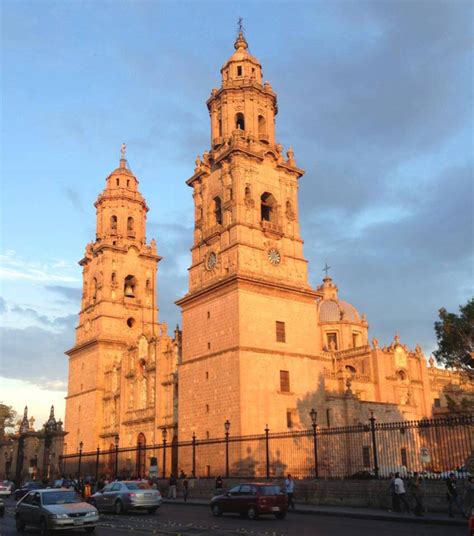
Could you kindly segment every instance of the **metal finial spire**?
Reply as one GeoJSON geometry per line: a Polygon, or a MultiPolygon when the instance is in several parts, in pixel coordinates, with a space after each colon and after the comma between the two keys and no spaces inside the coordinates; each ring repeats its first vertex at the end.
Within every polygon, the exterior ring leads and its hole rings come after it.
{"type": "Polygon", "coordinates": [[[238,24],[237,22],[238,28],[238,34],[242,34],[244,33],[243,18],[241,17],[238,18],[238,24]]]}
{"type": "Polygon", "coordinates": [[[324,273],[325,271],[326,277],[328,277],[328,273],[330,268],[331,268],[328,264],[327,260],[326,258],[325,267],[323,269],[324,273]]]}
{"type": "Polygon", "coordinates": [[[124,160],[125,160],[126,147],[125,143],[122,143],[121,148],[121,159],[124,160]]]}

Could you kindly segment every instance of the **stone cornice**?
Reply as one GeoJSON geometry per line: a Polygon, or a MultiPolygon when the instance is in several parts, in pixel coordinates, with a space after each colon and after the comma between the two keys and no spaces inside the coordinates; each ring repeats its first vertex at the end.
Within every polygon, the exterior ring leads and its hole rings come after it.
{"type": "Polygon", "coordinates": [[[124,341],[119,341],[106,338],[96,337],[91,339],[73,347],[64,353],[70,357],[74,357],[75,354],[89,347],[92,347],[101,344],[110,344],[120,346],[126,348],[128,344],[124,341]]]}

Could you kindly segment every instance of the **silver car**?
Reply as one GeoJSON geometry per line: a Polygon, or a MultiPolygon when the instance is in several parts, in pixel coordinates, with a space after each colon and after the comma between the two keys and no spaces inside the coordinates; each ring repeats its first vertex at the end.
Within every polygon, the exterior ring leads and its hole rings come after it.
{"type": "Polygon", "coordinates": [[[96,506],[99,511],[113,511],[117,514],[121,514],[129,510],[146,510],[149,514],[154,514],[161,505],[161,495],[159,491],[151,488],[147,482],[139,481],[116,481],[105,486],[101,491],[94,494],[91,498],[91,503],[96,506]]]}
{"type": "Polygon", "coordinates": [[[39,527],[41,536],[46,535],[55,530],[76,529],[81,528],[92,534],[99,519],[99,514],[95,507],[85,502],[75,491],[63,489],[43,489],[31,491],[17,503],[15,510],[16,527],[19,532],[23,531],[26,526],[39,527]]]}

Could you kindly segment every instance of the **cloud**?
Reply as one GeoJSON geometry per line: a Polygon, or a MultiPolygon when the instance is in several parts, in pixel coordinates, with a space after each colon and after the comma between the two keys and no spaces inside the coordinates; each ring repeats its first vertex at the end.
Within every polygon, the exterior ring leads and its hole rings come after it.
{"type": "Polygon", "coordinates": [[[68,187],[63,188],[63,194],[68,200],[77,212],[82,214],[87,215],[87,211],[84,208],[82,200],[78,191],[70,186],[66,186],[68,187]]]}
{"type": "Polygon", "coordinates": [[[51,262],[38,262],[26,260],[18,256],[12,251],[8,251],[4,254],[0,255],[0,278],[8,280],[26,281],[30,281],[38,283],[51,282],[61,282],[70,283],[78,281],[77,277],[68,274],[69,264],[64,261],[60,262],[56,259],[51,262]]]}
{"type": "Polygon", "coordinates": [[[82,292],[80,288],[58,285],[46,285],[45,288],[50,291],[54,292],[62,296],[68,300],[78,304],[80,302],[82,292]]]}
{"type": "Polygon", "coordinates": [[[4,298],[2,297],[0,297],[0,314],[7,312],[8,308],[7,309],[7,304],[4,298]]]}
{"type": "Polygon", "coordinates": [[[67,383],[67,359],[63,352],[74,345],[74,326],[77,319],[76,314],[54,320],[54,325],[60,329],[54,331],[40,327],[29,327],[22,329],[0,327],[0,345],[3,362],[9,365],[2,368],[2,375],[7,378],[20,379],[51,390],[65,390],[67,383]]]}

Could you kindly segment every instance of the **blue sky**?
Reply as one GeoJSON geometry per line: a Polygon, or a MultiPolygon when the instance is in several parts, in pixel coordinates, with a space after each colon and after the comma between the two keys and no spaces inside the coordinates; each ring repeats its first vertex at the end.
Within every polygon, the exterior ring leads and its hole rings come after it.
{"type": "Polygon", "coordinates": [[[251,52],[261,60],[265,76],[278,94],[277,138],[286,147],[293,145],[297,164],[307,171],[300,184],[301,224],[312,284],[318,284],[327,257],[342,297],[367,314],[372,334],[387,344],[398,330],[403,341],[412,346],[418,341],[428,354],[435,346],[433,323],[441,306],[454,310],[472,295],[473,198],[472,3],[458,1],[342,2],[196,2],[129,1],[2,2],[2,148],[0,305],[2,360],[0,399],[20,409],[27,402],[40,421],[46,419],[50,400],[61,406],[68,366],[63,351],[72,346],[79,303],[81,273],[77,262],[94,234],[95,212],[93,205],[108,173],[117,166],[122,141],[128,144],[127,158],[149,205],[148,238],[155,237],[162,256],[158,280],[160,316],[172,326],[180,319],[173,301],[185,293],[192,233],[192,196],[184,181],[192,174],[196,155],[209,148],[209,118],[205,103],[212,87],[220,86],[220,68],[232,52],[237,18],[242,15],[251,52]]]}

